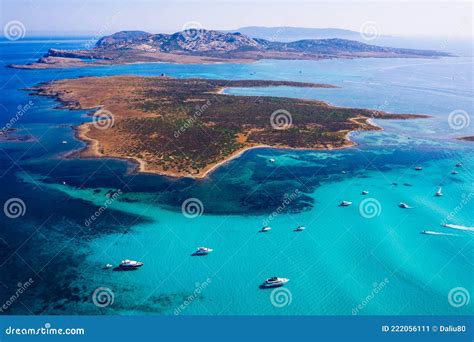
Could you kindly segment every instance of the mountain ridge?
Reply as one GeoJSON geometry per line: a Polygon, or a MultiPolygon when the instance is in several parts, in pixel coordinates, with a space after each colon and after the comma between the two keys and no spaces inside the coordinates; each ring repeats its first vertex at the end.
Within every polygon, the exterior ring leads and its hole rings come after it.
{"type": "Polygon", "coordinates": [[[224,62],[249,63],[262,59],[311,60],[338,58],[366,58],[370,57],[385,58],[431,58],[451,55],[445,52],[387,47],[372,45],[357,41],[338,38],[320,39],[308,39],[285,42],[275,41],[259,38],[253,38],[238,32],[226,32],[213,30],[195,29],[190,29],[170,34],[159,33],[155,34],[144,31],[122,31],[100,38],[92,49],[74,50],[65,50],[51,49],[35,63],[24,65],[11,65],[15,68],[59,68],[73,66],[120,64],[144,62],[203,63],[220,63],[224,62]]]}

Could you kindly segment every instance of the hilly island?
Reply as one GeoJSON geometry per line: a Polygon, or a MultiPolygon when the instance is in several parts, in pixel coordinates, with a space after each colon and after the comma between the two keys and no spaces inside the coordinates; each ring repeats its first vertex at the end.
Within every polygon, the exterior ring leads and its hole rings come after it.
{"type": "Polygon", "coordinates": [[[336,107],[320,101],[278,97],[237,96],[224,94],[222,90],[232,87],[276,87],[280,86],[301,87],[335,87],[325,84],[283,81],[249,80],[218,80],[194,78],[185,79],[162,76],[149,77],[133,76],[111,76],[107,77],[85,77],[55,81],[41,84],[33,89],[36,95],[53,97],[62,102],[65,108],[94,110],[94,119],[77,127],[77,138],[87,142],[86,148],[78,153],[83,157],[108,157],[132,160],[139,164],[139,171],[171,176],[201,178],[221,164],[250,148],[267,146],[281,148],[316,149],[333,149],[354,145],[347,137],[349,132],[356,130],[375,130],[381,128],[371,123],[370,118],[387,119],[423,118],[427,116],[411,114],[391,114],[374,110],[336,107]]]}
{"type": "Polygon", "coordinates": [[[248,63],[263,59],[305,60],[314,60],[338,58],[366,58],[370,57],[385,58],[401,57],[418,58],[425,58],[451,56],[447,53],[436,51],[386,47],[367,44],[357,41],[337,38],[321,39],[306,39],[289,42],[281,42],[259,38],[253,38],[238,32],[224,32],[212,30],[187,30],[171,34],[154,34],[142,31],[122,31],[99,39],[93,47],[77,50],[71,50],[51,49],[35,63],[27,64],[14,64],[9,66],[15,68],[38,69],[134,63],[168,62],[177,63],[221,63],[225,62],[242,63],[248,63]]]}

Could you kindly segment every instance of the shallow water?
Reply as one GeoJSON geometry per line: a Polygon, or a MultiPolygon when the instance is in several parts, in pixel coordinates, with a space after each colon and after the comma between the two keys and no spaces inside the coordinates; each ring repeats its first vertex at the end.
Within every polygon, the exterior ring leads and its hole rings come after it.
{"type": "MultiPolygon", "coordinates": [[[[1,216],[2,299],[10,297],[20,283],[32,277],[35,283],[7,311],[16,314],[264,314],[368,315],[391,314],[473,314],[469,306],[455,307],[448,302],[448,291],[461,286],[473,294],[473,233],[441,227],[442,222],[473,227],[473,144],[451,138],[474,134],[473,124],[457,130],[450,127],[447,115],[458,108],[473,113],[472,57],[433,59],[384,59],[311,61],[264,61],[248,65],[196,65],[146,64],[39,71],[3,69],[2,122],[8,122],[21,106],[33,101],[31,108],[14,124],[19,134],[35,136],[35,142],[1,142],[0,169],[1,201],[17,196],[26,203],[25,215],[14,220],[1,216]],[[384,131],[351,134],[358,146],[338,151],[305,151],[254,149],[218,169],[206,179],[198,181],[129,173],[130,163],[114,160],[64,160],[59,156],[84,145],[73,138],[70,126],[88,120],[84,111],[52,110],[58,104],[50,99],[30,96],[24,89],[43,81],[90,75],[134,74],[155,76],[162,73],[178,77],[278,79],[330,83],[341,87],[334,89],[269,88],[265,89],[227,89],[230,94],[289,96],[326,100],[336,105],[379,109],[391,112],[431,114],[433,118],[420,120],[376,120],[384,131]],[[134,273],[101,269],[105,263],[116,264],[125,257],[143,261],[146,265],[134,273]],[[259,289],[262,280],[273,275],[288,277],[287,292],[259,289]],[[203,206],[203,215],[189,219],[181,213],[181,204],[188,198],[198,198],[203,206]],[[93,305],[92,294],[98,287],[110,288],[114,295],[114,303],[103,308],[93,305]],[[105,193],[112,188],[123,192],[90,226],[84,222],[106,202],[105,193]],[[190,256],[198,245],[212,247],[215,252],[203,257],[190,256]],[[456,234],[444,236],[419,234],[424,230],[456,234]],[[264,223],[273,227],[269,233],[257,233],[264,223]],[[350,207],[337,206],[343,199],[354,202],[350,207]],[[298,224],[308,227],[304,232],[293,232],[298,224]],[[399,209],[400,201],[415,208],[399,209]],[[433,196],[440,186],[445,196],[433,196]],[[423,165],[423,171],[414,171],[415,165],[423,165]],[[270,219],[272,212],[283,212],[270,219]],[[462,161],[462,168],[453,166],[462,161]]],[[[51,46],[51,42],[30,42],[2,47],[3,65],[32,60],[51,46]]],[[[53,42],[55,46],[73,48],[84,43],[76,41],[53,42]]]]}

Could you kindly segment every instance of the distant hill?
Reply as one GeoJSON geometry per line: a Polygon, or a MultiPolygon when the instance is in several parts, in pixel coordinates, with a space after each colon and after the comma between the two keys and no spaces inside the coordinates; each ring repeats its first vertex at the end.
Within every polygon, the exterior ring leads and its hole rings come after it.
{"type": "Polygon", "coordinates": [[[101,64],[110,64],[142,62],[208,63],[233,61],[238,62],[250,62],[262,59],[282,59],[291,60],[300,59],[313,60],[333,58],[359,58],[376,57],[380,58],[401,57],[429,57],[450,56],[446,53],[435,51],[386,47],[368,44],[358,41],[338,38],[318,39],[306,39],[286,42],[259,38],[254,38],[239,32],[227,32],[211,30],[187,30],[171,34],[154,34],[142,31],[122,31],[99,39],[92,49],[74,50],[62,50],[52,49],[36,63],[29,65],[16,65],[11,67],[24,68],[44,68],[74,66],[80,66],[86,63],[85,60],[91,60],[86,65],[101,64]]]}
{"type": "Polygon", "coordinates": [[[281,41],[285,42],[308,39],[322,39],[337,38],[353,40],[360,40],[361,37],[359,32],[344,29],[332,28],[313,28],[291,27],[269,27],[249,26],[247,27],[242,27],[235,30],[231,30],[228,32],[239,32],[253,38],[259,38],[274,41],[281,41]]]}
{"type": "MultiPolygon", "coordinates": [[[[240,32],[227,32],[211,30],[190,30],[169,34],[155,34],[139,31],[123,31],[102,38],[96,43],[95,50],[108,50],[127,49],[154,52],[206,55],[216,57],[233,58],[233,54],[240,58],[246,56],[262,56],[259,58],[267,58],[273,55],[279,56],[284,59],[301,58],[308,59],[324,57],[352,56],[357,57],[372,55],[385,56],[389,55],[408,56],[437,56],[446,54],[433,51],[395,48],[372,45],[352,40],[338,38],[320,39],[305,39],[287,42],[251,37],[240,32]]],[[[346,30],[341,31],[353,32],[346,30]]]]}

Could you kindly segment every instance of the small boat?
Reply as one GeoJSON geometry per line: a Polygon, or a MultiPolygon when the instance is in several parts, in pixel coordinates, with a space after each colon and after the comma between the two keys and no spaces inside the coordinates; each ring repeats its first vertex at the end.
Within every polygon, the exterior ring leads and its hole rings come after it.
{"type": "Polygon", "coordinates": [[[276,160],[274,158],[270,158],[269,160],[271,163],[275,163],[276,160]]]}
{"type": "Polygon", "coordinates": [[[341,171],[342,174],[346,174],[346,171],[341,171]]]}
{"type": "Polygon", "coordinates": [[[64,181],[61,182],[63,183],[61,184],[66,185],[66,182],[64,181]]]}
{"type": "Polygon", "coordinates": [[[144,263],[142,262],[131,260],[126,259],[126,260],[121,261],[119,267],[123,269],[135,269],[140,267],[144,265],[144,263]]]}
{"type": "Polygon", "coordinates": [[[451,173],[452,174],[458,174],[458,171],[453,170],[451,173]]]}
{"type": "Polygon", "coordinates": [[[420,171],[424,169],[420,166],[416,166],[415,169],[416,171],[420,171]]]}
{"type": "Polygon", "coordinates": [[[369,194],[369,191],[364,191],[366,190],[362,191],[362,195],[366,195],[369,194]]]}
{"type": "Polygon", "coordinates": [[[457,236],[459,235],[447,233],[434,231],[424,230],[420,232],[420,234],[429,235],[447,236],[457,236]]]}
{"type": "Polygon", "coordinates": [[[62,144],[67,144],[68,142],[64,140],[63,139],[62,144]]]}
{"type": "Polygon", "coordinates": [[[272,229],[270,228],[272,227],[267,226],[265,226],[261,228],[260,232],[266,232],[272,229]]]}
{"type": "Polygon", "coordinates": [[[348,206],[352,204],[352,202],[346,201],[342,201],[339,206],[348,206]]]}
{"type": "Polygon", "coordinates": [[[206,255],[214,251],[213,250],[213,249],[205,247],[198,247],[195,253],[195,255],[206,255]]]}
{"type": "Polygon", "coordinates": [[[287,278],[272,277],[267,279],[266,279],[263,284],[263,287],[276,287],[281,286],[286,283],[289,282],[289,279],[287,278]]]}
{"type": "Polygon", "coordinates": [[[399,205],[400,208],[407,209],[411,208],[410,206],[403,202],[402,201],[399,205]]]}
{"type": "Polygon", "coordinates": [[[462,167],[463,164],[460,162],[456,164],[456,167],[462,167]]]}
{"type": "Polygon", "coordinates": [[[297,231],[303,231],[307,228],[303,226],[299,226],[294,230],[297,231]]]}
{"type": "Polygon", "coordinates": [[[443,196],[442,190],[441,186],[435,194],[435,196],[439,197],[443,196]]]}
{"type": "Polygon", "coordinates": [[[108,263],[109,264],[104,265],[103,268],[104,269],[109,269],[113,267],[113,265],[108,263]]]}

